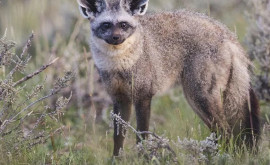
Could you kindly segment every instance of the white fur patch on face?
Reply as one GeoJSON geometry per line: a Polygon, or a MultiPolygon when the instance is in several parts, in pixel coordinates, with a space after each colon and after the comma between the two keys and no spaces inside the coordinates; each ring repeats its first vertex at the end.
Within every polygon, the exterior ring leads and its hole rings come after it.
{"type": "Polygon", "coordinates": [[[92,35],[91,38],[91,48],[94,60],[97,67],[102,70],[119,70],[128,69],[132,67],[137,61],[142,50],[134,48],[134,46],[138,41],[138,36],[135,31],[135,34],[134,34],[121,44],[119,45],[111,45],[107,43],[103,40],[96,37],[92,35]]]}
{"type": "MultiPolygon", "coordinates": [[[[137,61],[140,55],[143,50],[137,48],[142,44],[140,41],[140,37],[139,33],[135,31],[135,33],[125,40],[122,44],[116,45],[112,45],[97,37],[92,33],[91,40],[91,48],[94,60],[97,67],[102,70],[119,70],[128,69],[132,67],[137,61]]],[[[128,13],[121,7],[118,11],[110,10],[106,10],[99,15],[91,24],[91,28],[94,29],[99,27],[101,23],[106,22],[111,22],[115,24],[121,22],[128,22],[131,26],[136,27],[138,23],[136,19],[128,13]]]]}

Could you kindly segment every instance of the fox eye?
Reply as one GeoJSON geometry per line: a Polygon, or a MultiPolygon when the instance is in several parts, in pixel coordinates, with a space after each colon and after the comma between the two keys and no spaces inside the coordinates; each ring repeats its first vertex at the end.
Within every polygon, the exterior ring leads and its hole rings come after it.
{"type": "Polygon", "coordinates": [[[124,22],[122,22],[121,21],[120,26],[122,29],[127,29],[128,27],[128,23],[124,22]]]}
{"type": "Polygon", "coordinates": [[[104,22],[103,24],[102,22],[101,28],[105,30],[106,30],[112,27],[112,24],[109,22],[104,22]]]}

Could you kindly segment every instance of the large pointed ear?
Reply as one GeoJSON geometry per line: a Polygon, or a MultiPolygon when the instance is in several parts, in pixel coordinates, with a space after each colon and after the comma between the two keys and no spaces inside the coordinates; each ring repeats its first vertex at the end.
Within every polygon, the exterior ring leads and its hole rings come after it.
{"type": "Polygon", "coordinates": [[[102,11],[106,9],[107,3],[106,5],[106,0],[77,0],[78,4],[79,4],[79,8],[81,13],[84,18],[93,19],[97,16],[97,14],[101,13],[102,11]]]}
{"type": "Polygon", "coordinates": [[[130,0],[129,4],[130,6],[130,11],[131,11],[133,15],[144,15],[146,13],[148,6],[148,4],[149,0],[130,0]]]}

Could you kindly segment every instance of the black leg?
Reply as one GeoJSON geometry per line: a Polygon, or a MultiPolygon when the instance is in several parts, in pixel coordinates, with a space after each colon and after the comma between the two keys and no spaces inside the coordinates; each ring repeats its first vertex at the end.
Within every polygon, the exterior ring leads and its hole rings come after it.
{"type": "MultiPolygon", "coordinates": [[[[115,114],[119,114],[124,121],[128,122],[130,117],[131,109],[131,102],[128,98],[123,96],[120,96],[116,98],[114,102],[114,112],[115,114]]],[[[123,129],[121,124],[120,123],[119,127],[114,119],[114,150],[113,154],[114,156],[118,156],[119,154],[119,150],[123,148],[123,145],[125,137],[124,136],[126,132],[127,131],[123,129]]]]}
{"type": "MultiPolygon", "coordinates": [[[[150,112],[151,106],[151,101],[152,97],[146,97],[141,99],[137,101],[136,101],[135,105],[136,113],[137,127],[137,131],[143,132],[144,131],[148,131],[149,129],[149,124],[150,116],[151,110],[150,112]]],[[[142,138],[145,139],[147,136],[147,134],[142,134],[142,138]]],[[[141,140],[137,135],[137,143],[141,141],[141,140]]]]}

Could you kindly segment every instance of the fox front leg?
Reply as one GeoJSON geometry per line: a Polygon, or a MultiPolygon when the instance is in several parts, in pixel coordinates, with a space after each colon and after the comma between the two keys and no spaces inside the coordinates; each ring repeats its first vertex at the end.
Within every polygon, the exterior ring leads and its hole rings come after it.
{"type": "MultiPolygon", "coordinates": [[[[141,98],[135,102],[136,117],[137,123],[137,131],[140,132],[148,131],[149,129],[149,123],[151,111],[150,112],[151,107],[151,103],[152,97],[148,96],[149,97],[145,97],[141,98]]],[[[147,134],[142,134],[139,138],[137,134],[137,143],[141,142],[142,139],[141,138],[145,139],[147,136],[147,134]]]]}
{"type": "MultiPolygon", "coordinates": [[[[124,96],[117,96],[115,100],[113,101],[114,103],[114,114],[120,115],[123,120],[127,122],[128,122],[130,118],[131,108],[131,102],[129,98],[124,96]]],[[[113,155],[118,157],[120,149],[123,149],[123,145],[125,137],[126,130],[122,127],[121,123],[118,124],[116,120],[114,118],[114,148],[113,155]]]]}

